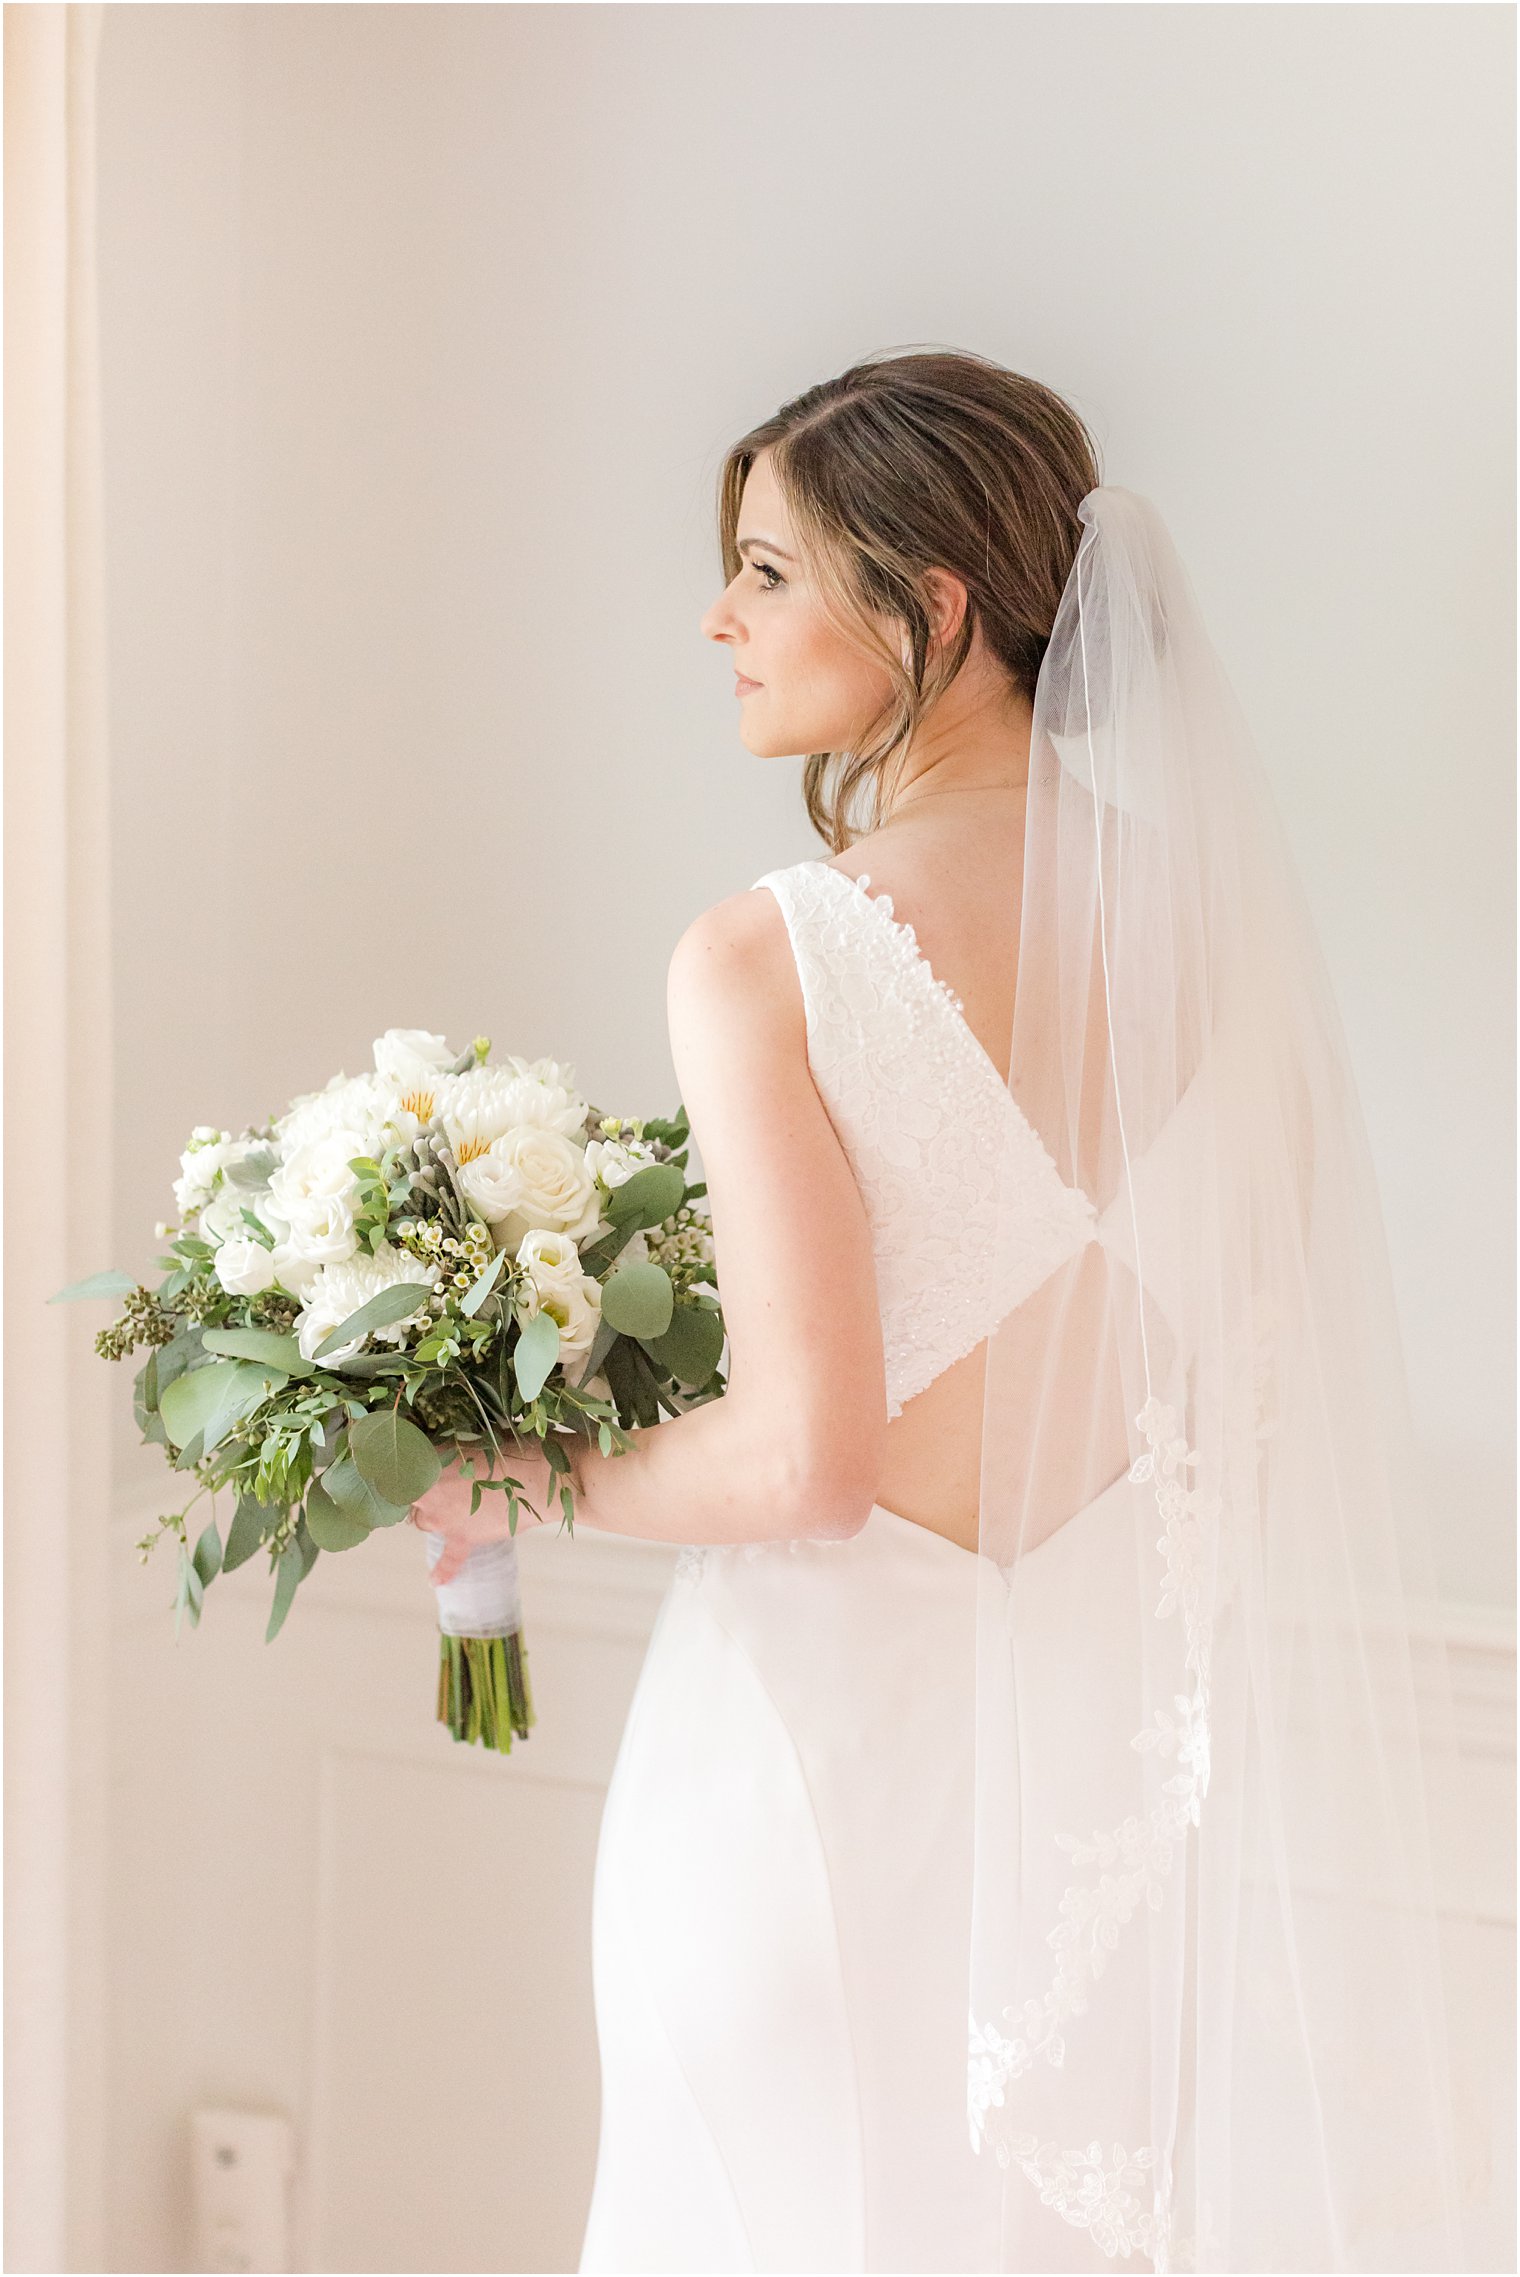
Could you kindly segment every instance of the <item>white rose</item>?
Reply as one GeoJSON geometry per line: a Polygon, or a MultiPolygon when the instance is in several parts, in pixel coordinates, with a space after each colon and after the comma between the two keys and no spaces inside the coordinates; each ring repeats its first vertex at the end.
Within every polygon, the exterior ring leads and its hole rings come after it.
{"type": "Polygon", "coordinates": [[[229,1294],[245,1296],[259,1293],[275,1285],[276,1271],[271,1253],[253,1235],[243,1234],[224,1240],[217,1252],[214,1268],[221,1285],[229,1294]]]}
{"type": "Polygon", "coordinates": [[[558,1129],[531,1125],[518,1127],[493,1144],[491,1151],[517,1170],[522,1180],[522,1197],[507,1219],[493,1233],[497,1246],[515,1249],[523,1234],[536,1226],[562,1232],[578,1242],[592,1234],[600,1219],[599,1188],[587,1168],[584,1149],[558,1129]]]}
{"type": "Polygon", "coordinates": [[[524,1191],[522,1176],[516,1165],[493,1148],[472,1157],[462,1165],[459,1176],[460,1189],[474,1210],[488,1225],[495,1226],[505,1221],[522,1202],[524,1191]]]}
{"type": "MultiPolygon", "coordinates": [[[[373,1256],[361,1255],[325,1266],[317,1276],[296,1323],[297,1342],[304,1356],[313,1360],[323,1339],[381,1290],[400,1283],[415,1282],[419,1288],[419,1305],[407,1319],[370,1332],[371,1339],[400,1345],[409,1321],[417,1317],[438,1277],[438,1268],[424,1265],[406,1252],[383,1242],[373,1256]]],[[[342,1359],[359,1349],[365,1339],[353,1338],[328,1360],[342,1359]]]]}

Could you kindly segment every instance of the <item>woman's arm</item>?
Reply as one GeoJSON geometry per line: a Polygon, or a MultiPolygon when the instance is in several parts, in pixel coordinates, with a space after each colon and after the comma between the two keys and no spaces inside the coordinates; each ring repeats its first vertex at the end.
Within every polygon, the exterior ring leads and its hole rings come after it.
{"type": "Polygon", "coordinates": [[[675,946],[666,985],[669,1028],[679,1088],[708,1189],[718,1280],[729,1344],[728,1387],[723,1398],[634,1434],[629,1451],[610,1458],[576,1447],[577,1524],[668,1542],[724,1542],[854,1534],[864,1524],[875,1498],[886,1433],[884,1366],[870,1229],[857,1183],[810,1074],[801,990],[784,920],[774,897],[763,888],[734,894],[696,919],[675,946]]]}

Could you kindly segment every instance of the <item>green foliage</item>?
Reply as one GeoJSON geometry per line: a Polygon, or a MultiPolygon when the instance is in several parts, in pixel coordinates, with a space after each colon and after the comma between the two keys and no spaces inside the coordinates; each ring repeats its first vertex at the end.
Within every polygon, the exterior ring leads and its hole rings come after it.
{"type": "Polygon", "coordinates": [[[513,1364],[518,1387],[524,1399],[536,1399],[558,1359],[561,1341],[561,1331],[558,1323],[548,1311],[541,1309],[522,1329],[515,1348],[513,1364]]]}
{"type": "Polygon", "coordinates": [[[602,1318],[622,1336],[652,1339],[662,1336],[670,1326],[674,1307],[673,1283],[664,1268],[650,1261],[637,1260],[614,1271],[602,1288],[602,1318]]]}
{"type": "Polygon", "coordinates": [[[385,1501],[406,1510],[424,1494],[439,1476],[442,1466],[436,1451],[422,1431],[392,1408],[352,1424],[347,1438],[350,1456],[365,1481],[385,1501]]]}

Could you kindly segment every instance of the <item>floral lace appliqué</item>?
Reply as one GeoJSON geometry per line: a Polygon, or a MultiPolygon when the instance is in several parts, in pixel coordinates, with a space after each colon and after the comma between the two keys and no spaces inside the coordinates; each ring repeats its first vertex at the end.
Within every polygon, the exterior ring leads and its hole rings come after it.
{"type": "MultiPolygon", "coordinates": [[[[1025,2001],[1012,2035],[970,2015],[967,2109],[973,2149],[990,2135],[990,2112],[1003,2106],[1005,2087],[1040,2060],[1059,2068],[1066,2054],[1062,2026],[1088,2009],[1088,1993],[1138,1908],[1162,1909],[1168,1877],[1192,1827],[1199,1826],[1210,1774],[1209,1703],[1214,1608],[1223,1601],[1216,1555],[1219,1500],[1185,1483],[1198,1458],[1179,1434],[1176,1410],[1151,1397],[1134,1420],[1147,1445],[1127,1474],[1133,1483],[1152,1481],[1164,1529],[1156,1544],[1164,1566],[1155,1618],[1181,1611],[1191,1686],[1130,1740],[1136,1752],[1155,1751],[1178,1766],[1149,1812],[1088,1836],[1059,1833],[1055,1841],[1077,1866],[1096,1866],[1099,1879],[1067,1887],[1047,1941],[1056,1959],[1045,1995],[1025,2001]]],[[[1108,2167],[1096,2142],[1079,2151],[1017,2135],[995,2142],[1000,2164],[1016,2162],[1063,2219],[1088,2229],[1107,2253],[1147,2252],[1157,2273],[1193,2268],[1198,2242],[1173,2235],[1169,2174],[1156,2172],[1149,2205],[1139,2195],[1140,2180],[1158,2166],[1154,2145],[1125,2154],[1117,2143],[1108,2167]]]]}
{"type": "Polygon", "coordinates": [[[870,1222],[881,1315],[888,1418],[991,1333],[1000,1320],[1095,1235],[1096,1213],[1087,1194],[1067,1184],[967,1021],[961,999],[931,971],[910,924],[894,917],[890,895],[868,893],[869,875],[852,877],[817,859],[768,873],[754,882],[774,892],[786,920],[804,999],[811,1070],[854,1172],[870,1222]]]}

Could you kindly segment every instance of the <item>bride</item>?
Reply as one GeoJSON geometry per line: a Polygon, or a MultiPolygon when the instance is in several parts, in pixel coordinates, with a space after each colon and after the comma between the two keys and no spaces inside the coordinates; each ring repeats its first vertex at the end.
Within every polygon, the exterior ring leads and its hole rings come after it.
{"type": "MultiPolygon", "coordinates": [[[[729,451],[718,502],[726,585],[701,628],[731,656],[742,740],[757,757],[804,756],[804,801],[828,854],[772,870],[703,913],[675,944],[667,991],[673,1059],[707,1189],[730,1352],[727,1394],[576,1468],[576,1524],[683,1545],[640,1675],[605,1806],[596,1870],[593,1952],[603,2117],[582,2271],[982,2271],[1105,2268],[1117,2253],[1157,2268],[1459,2267],[1441,1996],[1420,1770],[1390,1737],[1411,1683],[1401,1608],[1423,1537],[1396,1475],[1403,1417],[1370,1173],[1334,1009],[1259,771],[1158,516],[1134,493],[1104,487],[1084,423],[1052,390],[979,357],[938,351],[876,358],[798,397],[729,451]],[[1392,1693],[1364,1684],[1373,1621],[1392,1693]],[[1403,1903],[1370,1937],[1368,1909],[1394,1885],[1403,1903]]],[[[505,1519],[455,1471],[413,1513],[447,1540],[435,1586],[505,1519]]],[[[528,1451],[519,1472],[538,1511],[550,1510],[548,1465],[528,1451]]]]}

